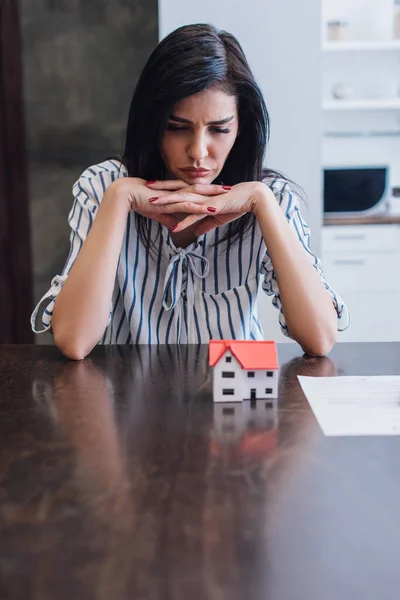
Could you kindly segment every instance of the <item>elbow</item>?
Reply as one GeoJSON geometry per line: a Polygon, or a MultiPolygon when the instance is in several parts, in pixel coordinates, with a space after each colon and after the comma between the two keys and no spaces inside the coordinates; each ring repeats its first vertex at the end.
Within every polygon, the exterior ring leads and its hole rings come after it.
{"type": "Polygon", "coordinates": [[[303,337],[303,342],[305,343],[300,342],[303,350],[308,355],[316,357],[322,357],[327,355],[331,351],[337,340],[338,331],[337,330],[337,316],[332,304],[330,306],[329,317],[319,321],[316,319],[313,323],[309,323],[307,338],[303,337]]]}
{"type": "Polygon", "coordinates": [[[56,346],[62,354],[70,360],[79,361],[83,360],[89,353],[93,348],[88,348],[87,343],[85,343],[81,340],[74,337],[70,335],[64,335],[58,331],[54,331],[54,342],[56,346]]]}
{"type": "Polygon", "coordinates": [[[303,351],[307,354],[314,357],[322,357],[327,355],[331,351],[337,340],[337,331],[335,330],[322,336],[322,335],[308,343],[301,344],[303,351]]]}
{"type": "Polygon", "coordinates": [[[88,335],[82,326],[68,323],[59,319],[56,309],[57,305],[56,303],[53,314],[52,326],[54,342],[59,351],[70,360],[79,361],[83,360],[92,350],[98,340],[91,343],[88,339],[88,335]]]}

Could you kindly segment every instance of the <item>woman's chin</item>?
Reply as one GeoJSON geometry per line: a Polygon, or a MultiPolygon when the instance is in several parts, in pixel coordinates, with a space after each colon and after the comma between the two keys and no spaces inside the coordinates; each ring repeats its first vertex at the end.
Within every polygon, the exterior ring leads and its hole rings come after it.
{"type": "Polygon", "coordinates": [[[189,178],[187,177],[182,180],[190,186],[200,184],[205,185],[210,184],[212,180],[210,178],[198,177],[191,177],[189,178]]]}

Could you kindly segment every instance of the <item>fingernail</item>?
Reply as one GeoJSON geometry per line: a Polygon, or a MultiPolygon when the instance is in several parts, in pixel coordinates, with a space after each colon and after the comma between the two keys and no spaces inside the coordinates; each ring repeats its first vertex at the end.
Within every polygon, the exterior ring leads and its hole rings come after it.
{"type": "Polygon", "coordinates": [[[147,181],[146,180],[146,185],[151,185],[155,183],[155,181],[151,180],[147,181]]]}
{"type": "Polygon", "coordinates": [[[231,190],[232,188],[233,187],[226,185],[224,185],[223,184],[222,189],[227,190],[231,190]]]}
{"type": "Polygon", "coordinates": [[[159,199],[157,198],[159,197],[154,197],[152,198],[151,199],[150,197],[149,202],[153,202],[159,199]]]}
{"type": "Polygon", "coordinates": [[[170,232],[172,232],[179,226],[177,225],[174,226],[169,229],[170,232]]]}
{"type": "Polygon", "coordinates": [[[207,210],[210,212],[214,212],[212,213],[216,212],[216,208],[212,207],[207,207],[207,210]]]}

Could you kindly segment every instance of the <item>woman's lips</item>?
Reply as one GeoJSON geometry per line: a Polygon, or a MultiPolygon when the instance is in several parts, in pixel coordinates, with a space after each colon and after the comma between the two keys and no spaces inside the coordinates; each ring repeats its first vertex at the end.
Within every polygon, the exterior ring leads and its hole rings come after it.
{"type": "Polygon", "coordinates": [[[203,169],[198,170],[198,169],[185,168],[180,170],[186,174],[192,177],[205,177],[209,175],[211,171],[212,170],[201,170],[203,169]]]}

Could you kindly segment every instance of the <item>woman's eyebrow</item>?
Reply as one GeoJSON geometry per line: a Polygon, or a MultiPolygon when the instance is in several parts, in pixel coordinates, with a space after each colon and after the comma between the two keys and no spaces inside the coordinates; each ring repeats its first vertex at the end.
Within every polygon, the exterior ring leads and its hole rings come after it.
{"type": "MultiPolygon", "coordinates": [[[[212,121],[207,123],[207,125],[222,125],[227,123],[231,121],[234,117],[233,115],[231,116],[226,118],[218,121],[212,121]]],[[[175,115],[171,114],[169,118],[169,120],[179,122],[179,123],[192,124],[190,120],[175,116],[175,115]]]]}

